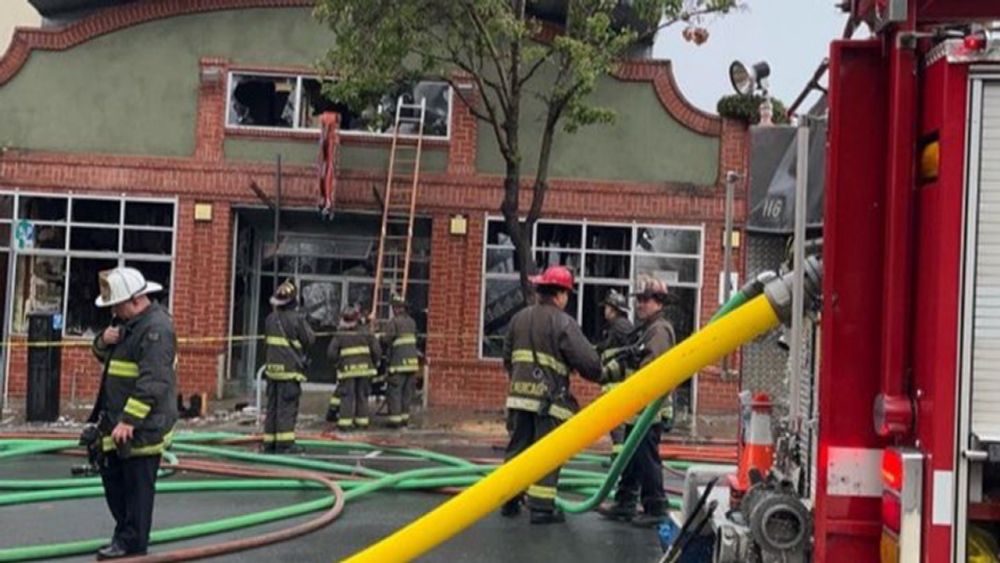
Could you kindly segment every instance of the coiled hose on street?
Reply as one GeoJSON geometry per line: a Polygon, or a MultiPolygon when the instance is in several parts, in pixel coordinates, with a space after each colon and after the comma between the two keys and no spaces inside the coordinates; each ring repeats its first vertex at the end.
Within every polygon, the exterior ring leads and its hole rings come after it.
{"type": "MultiPolygon", "coordinates": [[[[240,447],[257,443],[254,437],[228,433],[180,433],[164,459],[156,492],[163,494],[239,491],[288,490],[326,490],[329,494],[321,498],[259,512],[153,531],[149,543],[160,544],[227,532],[322,511],[318,517],[282,530],[229,541],[128,559],[141,562],[191,560],[244,550],[290,539],[326,526],[340,516],[345,504],[380,490],[437,491],[468,487],[497,466],[432,451],[326,439],[308,439],[297,442],[312,451],[337,450],[353,452],[381,451],[406,457],[435,465],[391,473],[353,463],[347,464],[302,456],[264,455],[240,447]],[[183,472],[207,473],[228,479],[181,480],[183,472]]],[[[596,507],[610,491],[639,440],[629,440],[607,474],[573,467],[577,463],[597,464],[608,460],[605,455],[581,454],[561,473],[559,506],[568,512],[581,513],[596,507]],[[583,500],[570,501],[565,495],[584,496],[583,500]]],[[[100,497],[103,493],[99,477],[56,479],[0,479],[0,506],[100,497]]],[[[60,434],[0,434],[0,461],[20,456],[78,452],[77,441],[60,434]]],[[[86,540],[0,549],[0,561],[36,560],[91,553],[107,542],[103,537],[86,540]]],[[[658,406],[652,405],[637,423],[641,429],[644,419],[658,413],[658,406]]],[[[666,467],[679,472],[689,464],[669,460],[666,467]]]]}

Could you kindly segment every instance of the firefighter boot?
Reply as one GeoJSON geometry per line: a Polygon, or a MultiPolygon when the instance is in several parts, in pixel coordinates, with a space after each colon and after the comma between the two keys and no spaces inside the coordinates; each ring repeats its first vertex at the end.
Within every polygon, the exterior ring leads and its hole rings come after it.
{"type": "Polygon", "coordinates": [[[662,523],[666,518],[666,514],[662,503],[658,503],[645,506],[642,514],[634,517],[631,522],[633,526],[644,528],[650,528],[655,527],[662,523]]]}
{"type": "Polygon", "coordinates": [[[530,513],[530,524],[539,525],[544,524],[561,523],[565,522],[565,514],[560,510],[532,510],[530,513]]]}
{"type": "Polygon", "coordinates": [[[599,514],[605,518],[611,520],[627,522],[631,521],[636,516],[635,501],[630,499],[628,500],[617,500],[612,503],[607,503],[603,504],[596,509],[599,514]]]}
{"type": "Polygon", "coordinates": [[[288,455],[295,454],[300,454],[305,452],[303,447],[294,443],[289,444],[279,444],[274,446],[273,453],[281,455],[282,454],[288,455]]]}
{"type": "Polygon", "coordinates": [[[339,415],[339,407],[335,407],[331,405],[328,408],[325,417],[325,422],[335,423],[338,421],[339,415]]]}
{"type": "Polygon", "coordinates": [[[509,500],[501,506],[501,516],[511,518],[518,516],[521,511],[522,500],[520,495],[509,500]]]}

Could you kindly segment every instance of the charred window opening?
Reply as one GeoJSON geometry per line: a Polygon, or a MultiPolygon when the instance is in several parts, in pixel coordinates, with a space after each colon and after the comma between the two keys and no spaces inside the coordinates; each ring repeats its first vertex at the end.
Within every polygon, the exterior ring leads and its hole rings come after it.
{"type": "Polygon", "coordinates": [[[292,128],[294,123],[296,96],[296,82],[295,78],[251,75],[234,75],[231,82],[231,97],[229,119],[230,125],[256,126],[286,128],[292,128]]]}
{"type": "MultiPolygon", "coordinates": [[[[342,132],[387,135],[392,135],[397,106],[400,100],[407,104],[419,104],[425,102],[425,114],[423,134],[430,137],[448,137],[452,96],[450,87],[444,82],[422,81],[401,86],[383,96],[378,103],[362,111],[352,111],[345,105],[334,102],[323,95],[324,80],[314,77],[232,73],[230,77],[227,125],[237,127],[289,129],[314,131],[320,129],[319,116],[326,112],[335,112],[340,114],[340,128],[342,132]]],[[[400,134],[417,134],[418,125],[409,121],[400,126],[400,134]]],[[[418,110],[404,108],[404,117],[415,117],[418,110]]]]}

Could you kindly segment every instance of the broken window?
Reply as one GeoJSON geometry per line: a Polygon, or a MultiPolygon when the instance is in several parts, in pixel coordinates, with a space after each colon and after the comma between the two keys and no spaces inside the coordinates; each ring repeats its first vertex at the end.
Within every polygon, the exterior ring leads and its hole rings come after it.
{"type": "MultiPolygon", "coordinates": [[[[340,114],[340,131],[376,134],[392,134],[398,101],[417,105],[425,101],[424,136],[448,137],[452,94],[449,86],[444,82],[421,81],[412,86],[406,86],[384,95],[378,104],[359,112],[350,111],[346,106],[327,99],[322,93],[323,81],[317,77],[268,75],[241,73],[232,73],[230,77],[227,125],[288,129],[317,130],[320,126],[319,117],[325,112],[336,112],[340,114]]],[[[411,122],[401,124],[401,134],[417,134],[417,125],[411,122]]],[[[418,110],[404,108],[404,117],[417,117],[418,110]]]]}
{"type": "MultiPolygon", "coordinates": [[[[540,269],[557,265],[569,267],[577,278],[577,292],[571,298],[565,311],[579,321],[585,336],[593,342],[600,341],[605,326],[602,302],[610,288],[623,293],[634,292],[645,277],[654,276],[668,283],[681,302],[671,314],[676,318],[678,332],[693,328],[700,297],[702,229],[689,227],[644,227],[632,225],[597,225],[552,221],[538,223],[532,243],[536,265],[540,269]]],[[[482,357],[498,357],[502,347],[503,335],[510,318],[523,304],[514,252],[502,218],[487,220],[485,246],[481,349],[482,357]]]]}
{"type": "Polygon", "coordinates": [[[295,109],[297,91],[295,78],[275,76],[233,74],[230,83],[230,101],[228,122],[230,125],[290,128],[294,127],[295,109]]]}
{"type": "MultiPolygon", "coordinates": [[[[408,106],[415,105],[425,102],[425,108],[423,134],[427,136],[442,137],[448,136],[448,127],[450,114],[451,96],[450,86],[442,82],[422,81],[410,88],[403,88],[400,92],[384,95],[378,104],[363,111],[359,114],[347,111],[342,111],[341,129],[347,131],[357,131],[380,134],[392,134],[397,106],[400,100],[408,106]]],[[[417,123],[408,122],[400,125],[400,134],[417,134],[417,123]]],[[[405,107],[401,112],[402,117],[418,117],[419,110],[405,107]]]]}
{"type": "Polygon", "coordinates": [[[299,126],[308,129],[320,129],[319,116],[325,112],[340,112],[343,118],[347,110],[346,106],[335,103],[322,95],[322,84],[319,80],[310,78],[302,78],[302,100],[299,111],[299,126]]]}

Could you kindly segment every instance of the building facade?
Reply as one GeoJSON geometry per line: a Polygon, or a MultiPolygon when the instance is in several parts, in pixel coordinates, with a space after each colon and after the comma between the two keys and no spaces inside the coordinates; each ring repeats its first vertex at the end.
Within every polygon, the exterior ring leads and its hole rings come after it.
{"type": "MultiPolygon", "coordinates": [[[[380,208],[372,190],[384,186],[391,139],[382,116],[392,112],[391,99],[372,113],[353,114],[322,99],[313,63],[332,41],[328,31],[311,18],[311,2],[300,0],[168,0],[107,8],[60,28],[18,31],[0,63],[0,257],[3,303],[5,388],[12,397],[26,393],[25,317],[44,310],[63,315],[62,392],[84,397],[94,392],[99,372],[85,345],[109,319],[93,307],[97,271],[116,264],[134,264],[169,289],[163,297],[173,311],[180,340],[180,386],[185,393],[247,388],[261,362],[259,334],[275,279],[296,278],[311,322],[321,333],[331,329],[342,305],[371,302],[380,208]],[[328,218],[318,213],[319,112],[340,111],[337,139],[334,213],[328,218]],[[273,204],[277,194],[277,158],[281,159],[280,240],[275,245],[273,204]]],[[[747,170],[747,133],[744,125],[698,111],[682,98],[667,61],[634,60],[600,81],[594,100],[617,111],[616,122],[559,135],[552,161],[552,186],[532,243],[538,265],[568,264],[578,271],[582,284],[569,309],[596,342],[601,330],[599,303],[610,287],[627,292],[645,275],[666,279],[681,300],[670,314],[681,336],[705,323],[718,306],[722,262],[726,172],[747,170]]],[[[422,81],[403,93],[428,102],[409,297],[426,340],[428,405],[499,411],[506,390],[506,377],[496,356],[505,323],[520,305],[513,251],[499,218],[503,164],[491,134],[445,85],[422,81]]],[[[738,385],[707,368],[683,394],[686,407],[707,414],[734,410],[738,385]]],[[[310,379],[320,383],[332,381],[322,337],[313,354],[310,379]]],[[[735,223],[742,226],[746,215],[745,188],[737,189],[735,223]]],[[[531,156],[538,125],[525,124],[525,154],[531,156]]],[[[580,384],[584,399],[596,394],[595,386],[580,384]]],[[[742,271],[742,251],[735,249],[735,269],[742,271]]]]}

